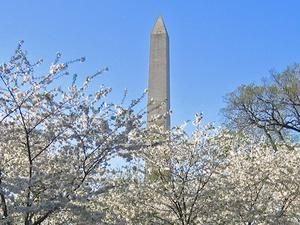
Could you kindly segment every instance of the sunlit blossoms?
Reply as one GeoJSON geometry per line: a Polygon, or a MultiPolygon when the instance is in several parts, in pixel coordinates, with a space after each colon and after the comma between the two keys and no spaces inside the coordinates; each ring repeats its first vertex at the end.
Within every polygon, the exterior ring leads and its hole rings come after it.
{"type": "Polygon", "coordinates": [[[74,225],[111,225],[115,224],[140,225],[172,225],[300,225],[300,155],[298,142],[289,143],[274,139],[270,144],[270,138],[259,133],[229,130],[209,124],[203,124],[203,114],[197,114],[191,124],[187,123],[168,130],[158,126],[146,127],[143,118],[143,112],[137,114],[135,109],[143,97],[132,101],[126,106],[123,98],[122,104],[115,104],[104,100],[112,90],[102,84],[96,91],[90,88],[92,82],[98,82],[98,76],[108,69],[103,69],[91,76],[86,77],[80,85],[75,74],[71,80],[68,71],[72,63],[84,62],[85,58],[63,62],[59,52],[48,72],[40,76],[37,67],[43,62],[31,63],[22,48],[21,42],[10,61],[0,65],[0,223],[6,225],[55,225],[59,224],[74,225]],[[118,168],[111,166],[111,160],[118,160],[122,167],[118,168]]]}
{"type": "Polygon", "coordinates": [[[107,179],[106,168],[111,157],[126,146],[127,140],[127,133],[140,127],[141,123],[138,116],[133,114],[134,104],[129,105],[127,109],[122,106],[104,102],[103,98],[112,90],[103,86],[93,94],[88,88],[92,81],[97,82],[96,77],[104,71],[101,71],[87,78],[82,86],[77,84],[76,76],[69,82],[66,76],[69,65],[76,62],[83,62],[84,58],[63,63],[59,62],[62,54],[58,54],[48,73],[41,75],[36,74],[36,66],[41,63],[31,63],[22,49],[21,42],[14,55],[8,63],[1,65],[0,71],[0,180],[1,224],[31,224],[29,225],[69,223],[79,224],[88,218],[92,221],[101,221],[104,213],[95,211],[94,206],[87,206],[92,199],[114,186],[107,179]],[[58,86],[60,80],[70,84],[62,87],[58,86]],[[121,108],[123,113],[118,113],[121,108]]]}
{"type": "Polygon", "coordinates": [[[202,116],[198,114],[194,122],[196,128],[190,136],[181,127],[175,128],[169,132],[155,130],[154,134],[144,137],[146,145],[138,151],[136,161],[128,165],[127,170],[120,172],[119,183],[119,188],[110,191],[110,195],[106,196],[106,201],[110,203],[111,212],[107,219],[113,224],[124,220],[128,224],[176,224],[180,225],[217,224],[263,225],[276,224],[299,224],[300,189],[300,156],[299,149],[292,150],[283,145],[279,147],[280,151],[275,152],[265,139],[256,139],[245,134],[237,134],[215,128],[211,125],[203,126],[199,124],[202,116]],[[140,159],[145,159],[145,164],[140,159]]]}

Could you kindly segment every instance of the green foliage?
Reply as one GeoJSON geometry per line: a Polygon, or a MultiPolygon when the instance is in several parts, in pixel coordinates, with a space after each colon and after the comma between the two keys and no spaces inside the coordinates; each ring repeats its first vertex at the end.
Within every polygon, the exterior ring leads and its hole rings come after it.
{"type": "Polygon", "coordinates": [[[239,87],[234,91],[228,94],[226,98],[227,104],[223,111],[226,118],[226,124],[228,128],[238,131],[245,131],[255,133],[259,136],[262,135],[266,135],[276,151],[276,146],[278,142],[289,144],[297,142],[300,131],[300,65],[296,64],[296,65],[289,67],[281,73],[272,72],[270,78],[265,80],[262,85],[251,84],[247,85],[243,85],[239,87]]]}

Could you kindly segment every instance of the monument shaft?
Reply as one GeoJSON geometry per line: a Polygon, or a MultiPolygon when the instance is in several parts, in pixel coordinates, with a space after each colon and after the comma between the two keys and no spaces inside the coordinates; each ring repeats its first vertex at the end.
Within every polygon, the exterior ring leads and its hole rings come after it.
{"type": "Polygon", "coordinates": [[[170,109],[170,80],[169,57],[169,39],[167,31],[163,21],[162,17],[159,17],[153,29],[151,34],[150,53],[150,68],[149,73],[148,92],[148,119],[147,117],[148,126],[155,125],[163,126],[164,128],[169,129],[170,127],[170,117],[169,113],[170,109]]]}

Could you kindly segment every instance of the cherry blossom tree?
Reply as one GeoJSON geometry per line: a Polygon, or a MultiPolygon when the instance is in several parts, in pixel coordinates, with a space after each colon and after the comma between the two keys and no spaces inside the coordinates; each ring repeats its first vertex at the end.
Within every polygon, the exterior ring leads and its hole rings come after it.
{"type": "Polygon", "coordinates": [[[222,181],[224,182],[223,195],[224,214],[224,224],[243,224],[247,225],[284,224],[299,224],[300,191],[300,181],[299,177],[300,167],[300,154],[298,146],[294,146],[295,150],[292,150],[285,145],[278,145],[279,152],[274,152],[273,147],[265,140],[256,140],[252,137],[247,137],[239,138],[233,137],[231,144],[231,150],[228,155],[229,164],[224,171],[226,178],[222,181]]]}
{"type": "Polygon", "coordinates": [[[136,160],[134,165],[131,163],[127,172],[123,172],[121,182],[124,186],[118,190],[112,191],[110,196],[111,208],[112,210],[110,215],[112,221],[126,221],[126,224],[179,224],[183,225],[194,224],[217,224],[220,207],[214,203],[219,201],[221,175],[222,171],[226,165],[226,151],[220,143],[216,130],[211,124],[204,127],[200,126],[201,115],[198,115],[194,121],[196,128],[191,136],[186,133],[183,126],[174,128],[170,131],[166,131],[157,127],[150,129],[145,137],[139,138],[149,143],[137,152],[138,159],[142,159],[146,161],[146,170],[141,160],[136,160]]]}
{"type": "Polygon", "coordinates": [[[157,126],[145,128],[141,113],[135,113],[134,109],[141,99],[134,100],[127,106],[107,102],[107,96],[112,89],[102,86],[94,92],[89,88],[105,70],[100,71],[86,78],[81,86],[75,76],[68,82],[68,69],[74,63],[84,62],[84,58],[61,63],[61,54],[58,54],[46,75],[37,76],[39,66],[43,61],[31,64],[20,42],[13,57],[6,63],[0,66],[0,205],[1,224],[8,225],[20,224],[29,225],[89,224],[100,225],[124,224],[133,225],[140,224],[207,225],[275,225],[279,224],[292,225],[300,224],[300,151],[298,143],[274,142],[277,152],[266,135],[259,136],[243,131],[236,132],[222,128],[215,128],[212,124],[202,125],[202,114],[197,114],[193,122],[194,130],[191,134],[184,129],[186,124],[167,130],[157,126]],[[117,170],[109,166],[109,160],[118,155],[129,160],[124,169],[117,170]]]}
{"type": "Polygon", "coordinates": [[[110,205],[110,212],[106,220],[112,223],[136,224],[215,225],[236,225],[299,224],[300,191],[299,167],[300,153],[296,144],[293,151],[285,145],[277,145],[280,150],[276,152],[264,136],[260,138],[246,134],[235,134],[230,131],[216,129],[209,125],[203,127],[199,124],[202,116],[197,116],[194,122],[196,126],[192,135],[188,135],[182,127],[175,128],[169,132],[156,128],[142,138],[139,132],[138,137],[147,144],[137,152],[137,160],[130,164],[126,171],[121,171],[120,176],[116,181],[120,183],[119,188],[112,190],[105,198],[110,205]],[[147,162],[147,166],[152,169],[151,178],[147,177],[147,172],[142,158],[147,162]]]}
{"type": "Polygon", "coordinates": [[[88,89],[92,81],[96,82],[97,77],[107,69],[99,71],[93,75],[87,77],[82,85],[79,85],[75,74],[67,85],[69,74],[68,69],[73,63],[84,62],[84,58],[74,60],[66,62],[61,62],[61,54],[58,54],[46,75],[36,75],[38,66],[43,63],[40,59],[36,64],[30,61],[20,42],[14,54],[9,61],[0,66],[0,187],[0,216],[1,224],[9,225],[18,224],[30,225],[47,224],[92,224],[96,221],[100,221],[104,214],[90,204],[96,196],[101,195],[115,185],[107,180],[106,170],[109,160],[117,153],[129,147],[128,140],[128,133],[137,130],[142,124],[141,117],[132,112],[139,100],[131,102],[128,107],[111,103],[105,101],[105,97],[110,93],[112,89],[102,86],[94,92],[88,89]]]}

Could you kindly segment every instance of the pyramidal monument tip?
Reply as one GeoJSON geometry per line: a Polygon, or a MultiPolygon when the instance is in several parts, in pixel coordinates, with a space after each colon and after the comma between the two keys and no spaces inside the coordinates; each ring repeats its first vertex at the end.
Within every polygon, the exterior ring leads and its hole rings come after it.
{"type": "Polygon", "coordinates": [[[152,31],[152,34],[168,34],[167,31],[164,21],[162,16],[159,16],[156,22],[152,31]]]}

